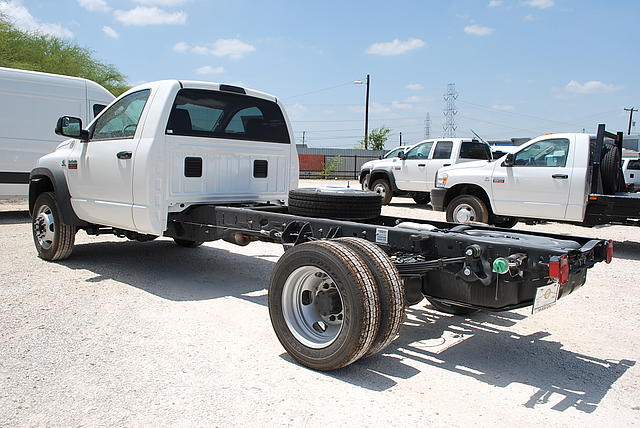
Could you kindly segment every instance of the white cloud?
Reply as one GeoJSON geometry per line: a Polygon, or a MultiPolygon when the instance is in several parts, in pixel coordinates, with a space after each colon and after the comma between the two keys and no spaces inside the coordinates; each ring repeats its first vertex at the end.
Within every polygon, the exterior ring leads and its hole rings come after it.
{"type": "Polygon", "coordinates": [[[528,6],[537,8],[541,9],[545,9],[554,6],[555,4],[554,0],[525,0],[521,3],[528,6]]]}
{"type": "Polygon", "coordinates": [[[494,105],[491,107],[493,110],[502,111],[510,111],[514,110],[514,106],[510,105],[509,105],[497,104],[499,105],[494,105]]]}
{"type": "Polygon", "coordinates": [[[536,18],[532,15],[530,14],[523,17],[524,22],[525,21],[534,21],[535,19],[536,18]]]}
{"type": "Polygon", "coordinates": [[[154,5],[168,7],[174,6],[182,4],[186,2],[186,0],[133,0],[137,3],[147,5],[154,5]]]}
{"type": "Polygon", "coordinates": [[[576,94],[585,94],[608,93],[618,91],[624,87],[617,85],[609,83],[605,83],[600,81],[588,81],[583,84],[575,80],[571,80],[565,87],[565,91],[576,94]]]}
{"type": "Polygon", "coordinates": [[[366,53],[370,54],[387,56],[392,55],[402,55],[427,45],[423,40],[415,38],[410,38],[405,41],[396,38],[390,42],[382,42],[374,43],[366,49],[366,53]]]}
{"type": "Polygon", "coordinates": [[[411,90],[416,91],[423,90],[424,88],[424,86],[422,84],[418,83],[412,83],[414,84],[409,84],[405,86],[405,88],[411,90]]]}
{"type": "Polygon", "coordinates": [[[125,25],[138,26],[166,24],[175,25],[182,25],[186,23],[187,19],[187,13],[182,11],[174,12],[168,12],[162,9],[155,7],[138,6],[138,7],[127,11],[121,10],[115,10],[114,15],[117,20],[125,25]]]}
{"type": "Polygon", "coordinates": [[[196,69],[195,73],[200,75],[215,74],[220,74],[224,73],[224,67],[220,66],[214,67],[210,66],[206,65],[208,66],[203,66],[196,69]]]}
{"type": "Polygon", "coordinates": [[[422,103],[426,103],[428,100],[426,98],[418,96],[410,96],[403,101],[407,103],[417,104],[422,103]]]}
{"type": "Polygon", "coordinates": [[[475,25],[469,25],[464,27],[464,32],[468,34],[479,36],[484,36],[492,34],[495,30],[494,28],[473,24],[475,25]]]}
{"type": "Polygon", "coordinates": [[[398,110],[408,110],[412,108],[412,105],[409,103],[398,101],[392,101],[391,105],[391,109],[398,110]]]}
{"type": "Polygon", "coordinates": [[[215,41],[205,45],[196,45],[192,46],[185,42],[178,42],[172,47],[173,51],[180,53],[185,53],[189,51],[196,54],[202,55],[227,56],[233,59],[242,59],[247,54],[256,50],[254,46],[238,39],[218,39],[215,41]]]}
{"type": "Polygon", "coordinates": [[[83,8],[93,12],[108,12],[112,9],[105,0],[77,0],[79,5],[83,8]]]}
{"type": "Polygon", "coordinates": [[[20,30],[58,37],[67,38],[73,37],[73,32],[59,24],[45,23],[41,22],[31,15],[28,9],[22,5],[21,0],[13,0],[9,1],[0,1],[0,14],[2,14],[20,30]]]}
{"type": "Polygon", "coordinates": [[[120,36],[118,32],[112,28],[108,26],[103,26],[102,29],[103,33],[109,37],[114,39],[118,39],[120,36]]]}
{"type": "Polygon", "coordinates": [[[490,7],[497,7],[502,5],[503,4],[503,0],[491,0],[488,5],[490,7]]]}
{"type": "Polygon", "coordinates": [[[175,52],[180,53],[186,53],[189,49],[190,48],[188,44],[185,42],[178,42],[173,46],[172,50],[175,52]]]}

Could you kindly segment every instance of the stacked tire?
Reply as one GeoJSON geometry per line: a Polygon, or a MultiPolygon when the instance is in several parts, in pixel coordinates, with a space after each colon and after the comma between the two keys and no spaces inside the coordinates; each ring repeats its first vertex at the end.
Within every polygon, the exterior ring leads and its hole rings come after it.
{"type": "Polygon", "coordinates": [[[382,199],[377,193],[346,188],[310,188],[308,189],[297,189],[289,191],[289,213],[306,217],[325,218],[343,220],[369,220],[380,216],[381,211],[382,199]]]}

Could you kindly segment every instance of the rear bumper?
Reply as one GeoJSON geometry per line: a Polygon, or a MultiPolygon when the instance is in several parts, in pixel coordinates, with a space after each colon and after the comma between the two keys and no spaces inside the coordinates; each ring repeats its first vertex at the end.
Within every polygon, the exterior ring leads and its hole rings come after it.
{"type": "Polygon", "coordinates": [[[430,191],[431,197],[431,204],[434,211],[444,211],[444,202],[447,190],[449,190],[445,188],[434,188],[430,191]]]}

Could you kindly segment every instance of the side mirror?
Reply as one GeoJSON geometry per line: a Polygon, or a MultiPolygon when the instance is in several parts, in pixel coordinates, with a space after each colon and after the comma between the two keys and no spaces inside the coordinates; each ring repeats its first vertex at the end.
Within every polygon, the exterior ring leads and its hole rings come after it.
{"type": "Polygon", "coordinates": [[[55,130],[56,134],[72,138],[76,138],[82,141],[88,141],[88,131],[82,129],[82,122],[80,118],[67,116],[63,116],[58,119],[55,130]]]}
{"type": "Polygon", "coordinates": [[[404,151],[400,151],[397,156],[399,158],[403,160],[407,159],[406,158],[406,155],[404,151]]]}
{"type": "Polygon", "coordinates": [[[502,164],[502,166],[511,167],[514,165],[514,155],[513,153],[509,153],[506,157],[502,164]]]}

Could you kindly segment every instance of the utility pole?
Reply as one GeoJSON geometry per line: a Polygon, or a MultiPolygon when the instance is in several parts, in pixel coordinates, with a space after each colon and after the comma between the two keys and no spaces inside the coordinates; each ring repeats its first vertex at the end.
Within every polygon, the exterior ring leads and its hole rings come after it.
{"type": "Polygon", "coordinates": [[[367,74],[366,81],[357,80],[352,83],[357,84],[366,84],[365,112],[364,138],[364,149],[367,150],[368,148],[368,128],[369,104],[370,82],[370,76],[371,75],[367,74]]]}
{"type": "Polygon", "coordinates": [[[457,109],[455,103],[458,96],[458,93],[455,88],[455,83],[449,83],[447,87],[447,92],[444,94],[445,108],[443,112],[445,119],[443,127],[443,137],[456,137],[456,132],[457,126],[455,122],[455,116],[457,113],[457,109]]]}
{"type": "Polygon", "coordinates": [[[399,132],[399,146],[402,146],[402,132],[399,132]]]}
{"type": "Polygon", "coordinates": [[[366,91],[365,114],[364,143],[364,147],[366,151],[368,148],[368,127],[369,105],[369,100],[370,80],[370,76],[371,75],[367,74],[366,79],[366,91]]]}
{"type": "Polygon", "coordinates": [[[624,110],[629,112],[629,120],[628,131],[628,135],[630,135],[631,128],[632,124],[632,120],[633,112],[637,112],[639,110],[632,107],[630,108],[624,108],[624,110]]]}
{"type": "Polygon", "coordinates": [[[426,116],[424,123],[424,137],[425,139],[429,139],[430,138],[430,134],[431,122],[429,111],[428,113],[427,111],[426,116]]]}

